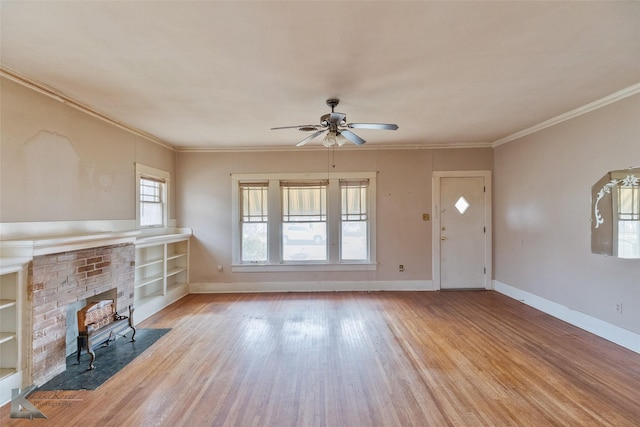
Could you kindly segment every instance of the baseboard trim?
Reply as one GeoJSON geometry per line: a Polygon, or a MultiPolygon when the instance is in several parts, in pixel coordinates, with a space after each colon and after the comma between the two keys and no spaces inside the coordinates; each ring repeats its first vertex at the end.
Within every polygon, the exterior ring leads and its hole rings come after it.
{"type": "Polygon", "coordinates": [[[302,282],[245,282],[223,283],[191,283],[189,287],[189,293],[197,294],[200,293],[240,293],[263,292],[328,292],[353,291],[434,291],[432,280],[408,280],[406,281],[316,281],[310,282],[306,281],[302,282]]]}
{"type": "Polygon", "coordinates": [[[24,372],[20,371],[15,373],[1,379],[0,382],[0,406],[3,406],[12,400],[12,389],[22,389],[23,385],[23,373],[24,372]]]}
{"type": "Polygon", "coordinates": [[[593,334],[610,341],[635,352],[640,354],[640,335],[580,312],[546,299],[498,281],[494,279],[494,290],[502,294],[519,301],[552,316],[593,334]]]}

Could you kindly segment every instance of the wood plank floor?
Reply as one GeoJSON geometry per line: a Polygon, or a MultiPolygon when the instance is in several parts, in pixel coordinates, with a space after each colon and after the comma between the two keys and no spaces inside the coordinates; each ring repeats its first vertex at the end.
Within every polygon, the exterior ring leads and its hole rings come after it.
{"type": "Polygon", "coordinates": [[[28,398],[48,416],[48,420],[9,420],[9,404],[0,409],[0,425],[94,426],[557,426],[640,426],[640,355],[580,330],[497,293],[489,292],[441,292],[305,293],[190,295],[137,326],[148,328],[173,328],[170,332],[96,391],[36,392],[28,398]]]}

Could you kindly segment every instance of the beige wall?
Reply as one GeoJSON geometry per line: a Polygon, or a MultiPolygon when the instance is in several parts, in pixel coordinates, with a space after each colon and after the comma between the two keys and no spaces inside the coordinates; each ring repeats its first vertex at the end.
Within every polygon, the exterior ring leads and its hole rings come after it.
{"type": "Polygon", "coordinates": [[[177,153],[102,121],[4,78],[0,79],[0,223],[135,220],[134,163],[138,162],[172,173],[171,218],[177,217],[178,226],[194,228],[191,282],[198,283],[293,281],[432,280],[431,223],[422,221],[422,213],[431,213],[431,178],[433,171],[451,170],[494,169],[494,274],[497,281],[640,334],[640,261],[616,259],[590,253],[590,187],[609,170],[640,165],[640,94],[494,149],[408,150],[336,150],[334,170],[327,152],[301,149],[289,152],[177,153]],[[231,173],[282,172],[321,172],[326,171],[378,171],[378,232],[377,236],[378,270],[363,272],[253,273],[231,273],[231,173]],[[622,315],[614,310],[617,303],[623,303],[622,315]],[[220,274],[215,268],[219,263],[225,268],[220,274]],[[398,272],[398,264],[404,264],[406,271],[398,272]]]}
{"type": "MultiPolygon", "coordinates": [[[[135,220],[135,163],[139,162],[175,174],[175,156],[173,151],[112,125],[7,79],[1,78],[0,118],[1,122],[0,169],[0,222],[88,221],[93,220],[135,220]]],[[[169,212],[172,218],[176,207],[172,205],[169,212]]]]}
{"type": "Polygon", "coordinates": [[[494,171],[494,241],[495,279],[501,282],[557,303],[636,333],[640,333],[640,260],[626,260],[591,254],[590,249],[591,188],[607,171],[640,165],[640,94],[496,148],[494,171]],[[615,312],[616,303],[623,303],[622,314],[615,312]]]}
{"type": "Polygon", "coordinates": [[[269,282],[288,281],[347,281],[432,280],[431,221],[422,221],[422,213],[431,213],[431,179],[433,170],[492,170],[492,149],[412,150],[370,150],[364,149],[335,151],[335,168],[331,167],[330,151],[300,150],[284,152],[177,153],[178,212],[177,217],[179,225],[193,228],[191,283],[269,282]],[[377,171],[377,256],[379,265],[377,271],[355,272],[231,273],[231,173],[288,172],[322,172],[326,171],[347,172],[377,171]],[[220,274],[215,267],[220,264],[225,268],[220,274]],[[398,272],[399,263],[405,266],[405,272],[398,272]]]}

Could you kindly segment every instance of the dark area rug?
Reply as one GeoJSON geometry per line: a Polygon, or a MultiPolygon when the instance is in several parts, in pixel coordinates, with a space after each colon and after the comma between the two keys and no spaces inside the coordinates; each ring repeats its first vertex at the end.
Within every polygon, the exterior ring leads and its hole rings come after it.
{"type": "Polygon", "coordinates": [[[95,353],[94,370],[89,370],[90,355],[83,351],[81,355],[80,364],[77,364],[77,354],[73,354],[66,359],[66,370],[38,388],[36,390],[95,390],[107,380],[153,344],[171,329],[137,329],[134,342],[130,341],[130,331],[127,337],[121,337],[111,343],[107,346],[96,348],[95,353]]]}

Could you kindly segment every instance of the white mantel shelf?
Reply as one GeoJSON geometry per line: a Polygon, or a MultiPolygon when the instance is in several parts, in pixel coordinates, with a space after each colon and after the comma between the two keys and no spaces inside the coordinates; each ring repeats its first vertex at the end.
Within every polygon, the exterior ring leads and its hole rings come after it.
{"type": "Polygon", "coordinates": [[[23,267],[26,264],[32,260],[32,257],[13,257],[9,258],[0,258],[0,275],[6,274],[8,273],[20,271],[23,267]]]}
{"type": "Polygon", "coordinates": [[[136,247],[144,246],[153,245],[161,243],[170,243],[180,241],[187,239],[193,235],[192,229],[188,228],[175,228],[172,232],[155,235],[141,236],[137,237],[136,242],[136,247]]]}
{"type": "Polygon", "coordinates": [[[0,241],[0,256],[3,258],[32,258],[36,256],[46,255],[65,252],[120,244],[135,243],[140,231],[135,229],[134,231],[111,232],[106,232],[91,234],[70,235],[50,237],[41,237],[29,240],[12,240],[0,241]]]}

